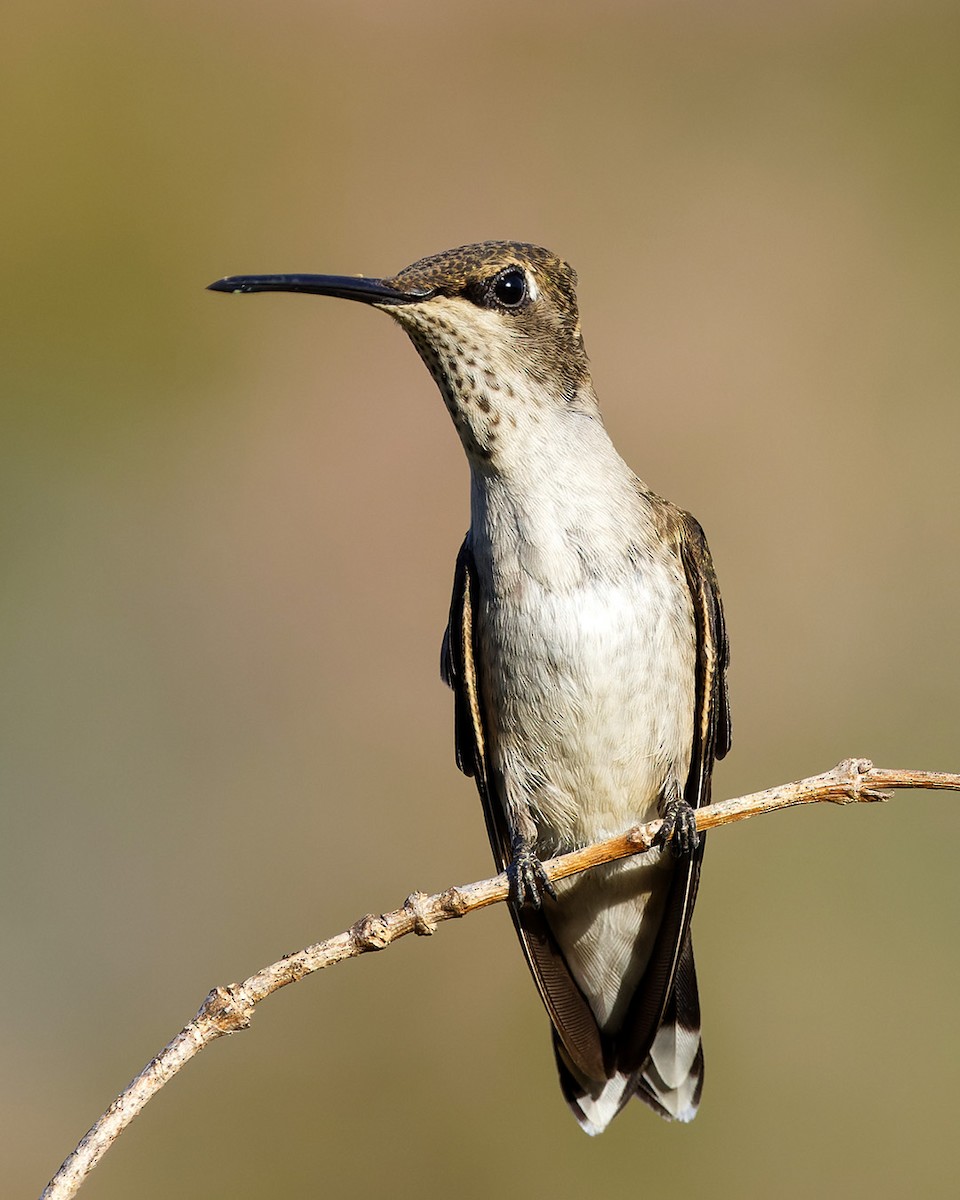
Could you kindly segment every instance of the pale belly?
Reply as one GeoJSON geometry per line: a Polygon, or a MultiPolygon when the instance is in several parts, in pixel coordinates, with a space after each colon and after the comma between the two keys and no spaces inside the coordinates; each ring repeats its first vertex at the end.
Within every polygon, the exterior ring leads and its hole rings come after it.
{"type": "Polygon", "coordinates": [[[692,621],[685,595],[665,569],[663,573],[613,585],[586,584],[558,594],[534,585],[526,586],[523,604],[503,615],[495,605],[485,606],[481,616],[483,685],[488,717],[491,757],[512,826],[524,831],[527,812],[536,827],[535,839],[540,851],[556,852],[621,832],[628,824],[654,817],[665,783],[672,778],[682,787],[689,765],[693,729],[694,659],[692,621]]]}
{"type": "MultiPolygon", "coordinates": [[[[683,786],[690,763],[694,694],[693,622],[686,593],[666,567],[615,585],[585,584],[557,595],[532,582],[524,586],[523,605],[511,607],[508,619],[493,603],[481,611],[481,632],[491,760],[498,794],[503,798],[511,828],[530,840],[541,858],[625,831],[633,823],[654,819],[666,785],[683,786]]],[[[673,867],[672,857],[655,852],[559,883],[559,904],[548,903],[547,917],[573,972],[602,1025],[615,1029],[645,967],[660,921],[673,867]]]]}

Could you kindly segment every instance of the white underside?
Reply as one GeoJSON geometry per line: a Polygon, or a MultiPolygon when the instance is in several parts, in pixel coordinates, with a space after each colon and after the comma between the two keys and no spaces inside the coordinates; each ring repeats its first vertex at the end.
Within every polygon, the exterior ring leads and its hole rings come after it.
{"type": "MultiPolygon", "coordinates": [[[[655,819],[664,794],[680,795],[690,767],[695,701],[695,625],[690,594],[678,554],[657,525],[664,515],[619,457],[598,419],[548,395],[538,396],[525,376],[511,381],[526,402],[504,411],[511,433],[497,442],[496,470],[473,464],[470,543],[478,575],[479,662],[495,794],[502,799],[511,831],[530,843],[541,858],[621,833],[635,823],[655,819]]],[[[675,866],[671,857],[655,851],[633,860],[601,867],[558,885],[559,900],[544,910],[565,960],[603,1030],[614,1035],[620,1027],[650,958],[675,866]]],[[[587,1121],[599,1132],[618,1110],[631,1080],[615,1077],[588,1101],[587,1121]]],[[[672,1077],[691,1061],[686,1053],[674,1064],[665,1064],[672,1077]]],[[[496,409],[498,393],[486,399],[496,409]]]]}

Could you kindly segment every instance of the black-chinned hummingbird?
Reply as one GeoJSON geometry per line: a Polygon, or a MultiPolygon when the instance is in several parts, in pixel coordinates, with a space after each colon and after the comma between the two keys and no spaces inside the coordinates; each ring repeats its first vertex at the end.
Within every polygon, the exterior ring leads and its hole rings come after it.
{"type": "Polygon", "coordinates": [[[471,521],[458,560],[441,664],[443,677],[455,692],[456,761],[476,781],[496,862],[511,878],[511,916],[549,1018],[563,1094],[586,1132],[600,1133],[635,1094],[668,1119],[692,1120],[704,1081],[699,1004],[690,929],[704,845],[695,828],[694,810],[709,803],[712,766],[731,745],[725,676],[728,652],[719,592],[703,531],[692,516],[655,494],[626,466],[603,427],[582,341],[572,268],[548,250],[519,242],[484,242],[424,258],[387,279],[317,275],[236,276],[209,285],[224,292],[297,291],[358,300],[386,311],[404,327],[439,387],[470,463],[471,521]],[[665,818],[661,848],[550,884],[540,860],[617,834],[658,816],[665,818]]]}

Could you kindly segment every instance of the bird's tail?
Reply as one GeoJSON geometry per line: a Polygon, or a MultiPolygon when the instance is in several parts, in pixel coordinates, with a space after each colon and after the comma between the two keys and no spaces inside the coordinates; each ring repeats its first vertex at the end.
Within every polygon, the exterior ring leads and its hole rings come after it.
{"type": "Polygon", "coordinates": [[[703,1085],[704,1064],[700,1033],[700,1010],[691,942],[688,931],[672,988],[648,1054],[639,1070],[621,1069],[617,1063],[616,1037],[612,1038],[610,1058],[613,1065],[605,1079],[588,1080],[570,1059],[556,1035],[553,1040],[563,1094],[582,1127],[591,1136],[602,1132],[634,1094],[666,1119],[688,1122],[696,1116],[703,1085]]]}

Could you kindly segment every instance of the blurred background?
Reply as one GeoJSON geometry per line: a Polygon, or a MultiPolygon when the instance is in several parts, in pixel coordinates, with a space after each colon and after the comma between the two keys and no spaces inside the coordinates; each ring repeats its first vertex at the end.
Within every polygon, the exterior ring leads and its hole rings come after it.
{"type": "MultiPolygon", "coordinates": [[[[958,417],[960,9],[930,0],[513,3],[164,1],[12,2],[1,49],[3,195],[0,655],[0,823],[0,1153],[4,1196],[33,1196],[112,1097],[195,1011],[207,991],[406,897],[488,875],[491,863],[474,788],[453,766],[452,702],[436,671],[455,556],[468,519],[466,463],[434,386],[399,328],[363,307],[298,296],[225,297],[203,289],[222,274],[278,271],[389,274],[421,255],[480,238],[515,238],[550,245],[578,268],[584,329],[608,426],[622,454],[652,486],[693,511],[706,527],[721,578],[733,649],[734,753],[717,771],[715,795],[727,797],[824,770],[849,754],[892,766],[957,769],[960,707],[958,417]]],[[[948,794],[902,794],[886,808],[796,810],[712,834],[695,923],[707,1062],[705,1101],[694,1126],[667,1126],[637,1103],[598,1141],[581,1134],[558,1094],[547,1025],[502,907],[303,982],[267,1001],[247,1033],[211,1048],[153,1102],[89,1180],[85,1198],[307,1195],[483,1198],[502,1185],[527,1196],[953,1196],[960,967],[955,877],[956,803],[948,794]]]]}

